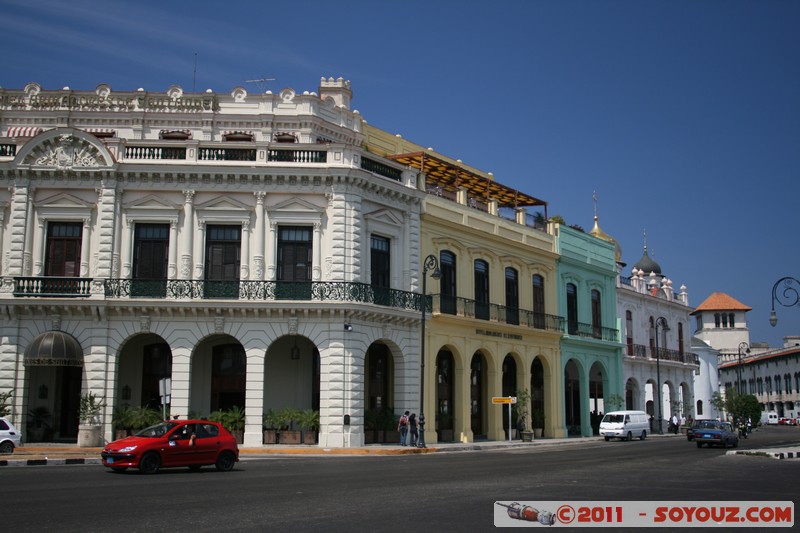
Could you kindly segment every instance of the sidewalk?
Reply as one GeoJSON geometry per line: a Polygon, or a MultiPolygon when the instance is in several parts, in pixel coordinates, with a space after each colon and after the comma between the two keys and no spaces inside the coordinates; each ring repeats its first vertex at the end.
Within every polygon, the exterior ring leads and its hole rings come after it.
{"type": "MultiPolygon", "coordinates": [[[[532,442],[510,441],[481,441],[469,443],[434,443],[425,448],[404,447],[397,445],[378,444],[347,448],[322,448],[317,446],[291,445],[266,445],[259,447],[240,447],[240,457],[260,457],[274,455],[402,455],[516,449],[527,447],[559,447],[590,442],[603,443],[603,437],[546,438],[538,439],[532,442]]],[[[47,443],[36,443],[17,448],[13,454],[0,456],[0,466],[39,466],[79,464],[101,464],[101,447],[80,448],[73,444],[47,443]]],[[[768,456],[778,459],[800,459],[800,447],[751,450],[729,450],[727,454],[768,456]]],[[[685,439],[685,435],[649,435],[647,439],[674,438],[685,439]]]]}

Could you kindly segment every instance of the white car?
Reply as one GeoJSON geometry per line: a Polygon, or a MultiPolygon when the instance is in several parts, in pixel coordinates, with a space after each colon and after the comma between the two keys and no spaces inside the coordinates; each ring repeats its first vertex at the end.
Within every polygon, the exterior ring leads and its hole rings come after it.
{"type": "Polygon", "coordinates": [[[8,454],[13,453],[14,449],[21,445],[21,435],[19,431],[9,420],[3,417],[0,417],[0,454],[8,454]]]}

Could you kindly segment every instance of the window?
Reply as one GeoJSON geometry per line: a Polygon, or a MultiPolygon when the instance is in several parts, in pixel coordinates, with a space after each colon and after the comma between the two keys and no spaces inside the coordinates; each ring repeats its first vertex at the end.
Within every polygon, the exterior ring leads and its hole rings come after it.
{"type": "Polygon", "coordinates": [[[566,297],[567,308],[568,334],[576,334],[578,330],[578,315],[577,292],[577,288],[575,284],[571,283],[567,283],[566,287],[567,299],[566,297]]]}
{"type": "Polygon", "coordinates": [[[632,312],[628,309],[625,314],[625,318],[626,322],[625,326],[626,330],[626,335],[627,355],[634,356],[633,339],[633,323],[632,312]]]}
{"type": "Polygon", "coordinates": [[[47,228],[47,242],[45,262],[45,276],[78,277],[80,273],[80,262],[83,224],[79,222],[49,222],[47,228]]]}
{"type": "Polygon", "coordinates": [[[729,327],[734,328],[735,326],[734,316],[735,316],[732,312],[731,314],[730,312],[728,321],[729,323],[729,327]]]}
{"type": "Polygon", "coordinates": [[[449,251],[442,251],[440,254],[440,269],[441,273],[440,284],[440,300],[441,312],[454,315],[456,314],[456,298],[457,294],[456,277],[456,258],[455,254],[449,251]]]}
{"type": "Polygon", "coordinates": [[[244,348],[239,344],[227,344],[213,347],[212,354],[211,411],[230,409],[235,406],[245,409],[246,360],[244,348]]]}
{"type": "Polygon", "coordinates": [[[475,303],[475,317],[479,319],[488,320],[490,316],[489,307],[490,296],[489,291],[489,267],[487,262],[483,260],[475,260],[474,265],[475,303]]]}
{"type": "Polygon", "coordinates": [[[728,314],[723,313],[721,314],[722,326],[723,328],[727,328],[728,326],[728,314]]]}
{"type": "Polygon", "coordinates": [[[166,293],[166,283],[168,264],[169,234],[169,226],[165,224],[152,224],[136,223],[134,230],[133,266],[131,284],[131,296],[157,296],[164,297],[166,293]]]}
{"type": "Polygon", "coordinates": [[[655,321],[651,315],[649,318],[649,341],[650,351],[653,356],[655,356],[655,321]]]}
{"type": "Polygon", "coordinates": [[[680,321],[678,324],[678,350],[680,355],[684,355],[684,338],[683,325],[680,321]]]}
{"type": "Polygon", "coordinates": [[[545,307],[544,284],[544,278],[540,275],[537,274],[532,277],[534,327],[541,329],[545,329],[545,307]]]}
{"type": "Polygon", "coordinates": [[[592,320],[593,336],[596,338],[602,338],[602,322],[601,299],[600,291],[596,289],[591,289],[591,306],[592,320]]]}
{"type": "Polygon", "coordinates": [[[219,226],[211,225],[207,227],[206,241],[205,296],[213,298],[220,297],[238,297],[239,293],[240,254],[241,226],[219,226]]]}
{"type": "Polygon", "coordinates": [[[696,327],[695,331],[699,331],[703,329],[703,322],[701,314],[696,317],[696,327]]]}
{"type": "Polygon", "coordinates": [[[703,404],[702,400],[698,400],[697,403],[697,415],[698,417],[703,415],[703,404]]]}
{"type": "Polygon", "coordinates": [[[371,238],[371,284],[373,287],[390,288],[390,240],[387,238],[373,235],[371,238]]]}
{"type": "Polygon", "coordinates": [[[714,316],[715,323],[715,327],[718,328],[721,326],[721,318],[720,313],[715,313],[714,316]]]}
{"type": "Polygon", "coordinates": [[[505,270],[506,309],[506,322],[510,324],[519,325],[519,290],[518,273],[516,269],[508,267],[505,270]]]}
{"type": "Polygon", "coordinates": [[[286,226],[280,228],[278,239],[278,265],[277,280],[282,281],[311,281],[312,257],[312,242],[311,229],[307,227],[286,226]]]}

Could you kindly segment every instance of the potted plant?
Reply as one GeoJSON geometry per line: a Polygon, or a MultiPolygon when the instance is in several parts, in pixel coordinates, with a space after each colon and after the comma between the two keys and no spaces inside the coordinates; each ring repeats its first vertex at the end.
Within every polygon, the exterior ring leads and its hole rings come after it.
{"type": "Polygon", "coordinates": [[[112,416],[112,424],[115,430],[115,439],[121,439],[131,434],[133,417],[135,413],[133,408],[129,404],[125,404],[116,408],[112,416]]]}
{"type": "Polygon", "coordinates": [[[104,398],[98,396],[91,392],[87,392],[81,396],[79,404],[79,420],[78,443],[78,447],[92,447],[100,445],[100,437],[102,428],[100,419],[100,415],[105,405],[104,398]]]}
{"type": "Polygon", "coordinates": [[[528,427],[528,407],[530,403],[531,396],[527,388],[517,391],[516,397],[517,401],[512,410],[515,411],[517,426],[518,431],[523,442],[532,442],[535,433],[528,427]]]}
{"type": "Polygon", "coordinates": [[[235,405],[225,412],[223,424],[233,435],[235,437],[238,444],[243,444],[244,432],[246,421],[246,416],[245,411],[241,406],[235,405]]]}
{"type": "Polygon", "coordinates": [[[543,408],[535,408],[532,413],[532,417],[534,433],[534,437],[538,438],[542,437],[545,421],[545,412],[543,408]]]}
{"type": "Polygon", "coordinates": [[[320,424],[319,410],[308,409],[307,410],[301,411],[298,420],[298,424],[302,431],[302,444],[316,444],[317,434],[320,424]]]}
{"type": "Polygon", "coordinates": [[[263,444],[278,444],[278,434],[282,419],[279,413],[273,409],[269,409],[262,417],[263,433],[263,444]]]}
{"type": "Polygon", "coordinates": [[[127,422],[131,433],[135,432],[160,422],[162,418],[161,412],[154,408],[141,406],[139,407],[131,407],[128,416],[127,422]]]}
{"type": "Polygon", "coordinates": [[[301,440],[301,432],[299,429],[295,429],[295,425],[300,417],[300,411],[291,407],[287,407],[280,412],[282,421],[281,427],[280,438],[280,444],[300,444],[301,440]]]}

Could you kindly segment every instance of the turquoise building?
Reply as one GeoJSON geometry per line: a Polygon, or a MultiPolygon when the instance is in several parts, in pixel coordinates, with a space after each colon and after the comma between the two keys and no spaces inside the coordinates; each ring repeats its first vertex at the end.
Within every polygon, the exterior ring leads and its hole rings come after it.
{"type": "Polygon", "coordinates": [[[561,356],[560,367],[564,398],[563,407],[564,434],[570,436],[590,436],[597,433],[601,413],[622,408],[622,352],[616,306],[616,242],[599,229],[595,216],[595,226],[591,235],[564,225],[556,225],[557,275],[558,315],[564,318],[564,334],[561,340],[561,356]]]}

